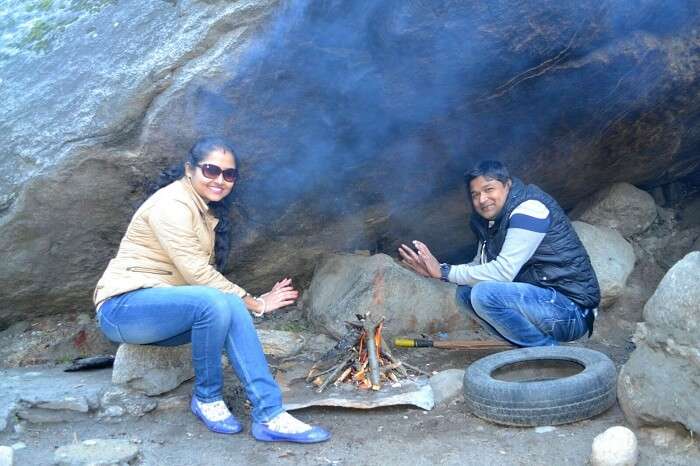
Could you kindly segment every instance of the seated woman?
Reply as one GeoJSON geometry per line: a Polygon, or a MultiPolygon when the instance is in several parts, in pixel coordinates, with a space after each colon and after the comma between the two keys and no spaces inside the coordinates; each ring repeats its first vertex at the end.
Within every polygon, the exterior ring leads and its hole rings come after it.
{"type": "Polygon", "coordinates": [[[164,174],[162,187],[149,197],[135,213],[121,242],[119,249],[96,286],[94,297],[100,326],[106,337],[115,342],[169,346],[191,343],[195,385],[191,406],[193,412],[211,431],[234,435],[242,430],[242,426],[229,411],[222,398],[223,387],[221,353],[225,349],[231,364],[242,383],[252,406],[252,434],[257,440],[314,443],[330,439],[330,433],[319,427],[312,427],[298,420],[283,410],[280,389],[271,375],[249,311],[259,316],[291,304],[299,297],[289,278],[277,282],[268,293],[255,298],[222,275],[229,250],[229,220],[230,194],[238,176],[234,151],[226,140],[205,137],[192,147],[183,165],[164,174]]]}

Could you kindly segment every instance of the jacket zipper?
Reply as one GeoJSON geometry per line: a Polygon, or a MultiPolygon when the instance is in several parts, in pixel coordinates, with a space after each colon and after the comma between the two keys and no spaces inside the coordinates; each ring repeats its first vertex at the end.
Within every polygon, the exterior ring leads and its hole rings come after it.
{"type": "Polygon", "coordinates": [[[152,268],[135,266],[131,266],[126,268],[127,272],[128,271],[134,272],[149,273],[161,275],[173,275],[173,273],[169,271],[152,268]]]}

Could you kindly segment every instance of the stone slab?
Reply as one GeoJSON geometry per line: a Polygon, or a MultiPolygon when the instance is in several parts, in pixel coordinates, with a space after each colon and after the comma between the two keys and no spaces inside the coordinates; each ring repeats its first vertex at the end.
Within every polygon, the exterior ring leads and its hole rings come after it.
{"type": "Polygon", "coordinates": [[[418,378],[414,380],[404,380],[394,386],[385,383],[379,391],[361,390],[349,384],[342,384],[338,387],[331,386],[322,393],[317,393],[312,385],[299,385],[285,394],[285,409],[290,411],[313,406],[329,406],[362,409],[371,409],[388,406],[403,405],[412,405],[425,410],[431,410],[435,405],[433,391],[427,378],[418,378]]]}
{"type": "Polygon", "coordinates": [[[72,444],[59,447],[54,454],[54,464],[61,466],[78,466],[119,465],[128,464],[136,460],[140,450],[137,445],[127,440],[103,439],[89,439],[76,444],[72,444]]]}

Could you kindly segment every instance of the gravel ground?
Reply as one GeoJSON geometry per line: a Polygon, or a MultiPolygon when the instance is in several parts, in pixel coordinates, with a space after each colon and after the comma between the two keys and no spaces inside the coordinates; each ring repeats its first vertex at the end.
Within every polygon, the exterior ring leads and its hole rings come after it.
{"type": "MultiPolygon", "coordinates": [[[[227,436],[210,433],[184,406],[166,411],[150,413],[140,418],[123,418],[116,422],[100,421],[91,417],[68,423],[42,424],[26,424],[19,434],[11,428],[0,434],[0,445],[11,445],[22,441],[27,447],[15,451],[15,465],[52,465],[54,451],[60,446],[88,439],[129,439],[141,448],[140,464],[155,465],[293,464],[298,465],[349,464],[390,465],[396,464],[431,465],[435,464],[456,465],[575,465],[587,463],[593,438],[611,426],[627,425],[622,412],[617,405],[597,417],[577,423],[546,429],[504,427],[476,418],[467,411],[461,397],[444,406],[428,411],[407,407],[393,407],[365,411],[339,408],[310,408],[294,412],[304,421],[325,426],[332,430],[333,438],[327,443],[316,445],[270,444],[255,441],[249,434],[249,425],[242,434],[227,436]]],[[[691,438],[668,436],[666,432],[637,431],[641,452],[640,465],[679,465],[700,464],[700,451],[691,438]]],[[[401,357],[430,370],[461,368],[478,356],[452,351],[429,349],[401,350],[401,357]]],[[[247,409],[232,377],[227,384],[226,399],[240,418],[247,420],[247,409]]],[[[189,382],[177,390],[187,394],[192,388],[189,382]]]]}

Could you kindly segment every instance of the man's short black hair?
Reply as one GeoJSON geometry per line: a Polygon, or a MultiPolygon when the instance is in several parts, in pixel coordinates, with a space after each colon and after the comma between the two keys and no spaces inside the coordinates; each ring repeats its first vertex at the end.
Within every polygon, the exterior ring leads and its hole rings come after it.
{"type": "Polygon", "coordinates": [[[477,163],[473,168],[465,172],[464,177],[465,184],[469,189],[470,182],[477,177],[481,176],[499,181],[504,184],[511,180],[511,177],[507,168],[504,164],[499,161],[491,160],[486,160],[477,163]]]}

